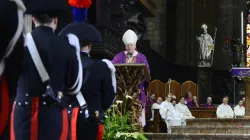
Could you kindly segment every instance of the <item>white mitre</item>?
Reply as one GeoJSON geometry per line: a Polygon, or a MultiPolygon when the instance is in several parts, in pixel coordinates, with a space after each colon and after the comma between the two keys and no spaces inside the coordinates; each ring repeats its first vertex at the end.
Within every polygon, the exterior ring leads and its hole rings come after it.
{"type": "Polygon", "coordinates": [[[206,29],[209,27],[207,25],[203,23],[201,27],[201,28],[206,29]]]}
{"type": "Polygon", "coordinates": [[[135,32],[129,29],[130,30],[127,30],[124,34],[122,38],[122,42],[123,41],[125,45],[130,44],[136,44],[138,39],[138,38],[135,32]]]}

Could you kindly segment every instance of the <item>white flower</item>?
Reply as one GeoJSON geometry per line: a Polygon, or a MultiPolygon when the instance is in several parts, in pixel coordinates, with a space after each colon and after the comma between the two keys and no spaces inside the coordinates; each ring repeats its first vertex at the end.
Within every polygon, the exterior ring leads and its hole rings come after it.
{"type": "Polygon", "coordinates": [[[127,95],[126,94],[126,99],[129,99],[127,98],[132,99],[133,99],[131,96],[127,95]]]}
{"type": "Polygon", "coordinates": [[[121,134],[120,132],[117,132],[115,136],[115,138],[120,138],[121,134]]]}
{"type": "Polygon", "coordinates": [[[112,107],[114,108],[118,106],[113,104],[112,107]]]}
{"type": "Polygon", "coordinates": [[[119,100],[118,100],[117,99],[116,104],[122,104],[124,102],[119,100]]]}

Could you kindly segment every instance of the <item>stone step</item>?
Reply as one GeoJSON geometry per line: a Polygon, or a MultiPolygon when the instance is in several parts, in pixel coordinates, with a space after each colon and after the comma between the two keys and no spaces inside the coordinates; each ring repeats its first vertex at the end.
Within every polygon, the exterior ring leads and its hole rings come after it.
{"type": "Polygon", "coordinates": [[[250,126],[250,119],[248,118],[242,118],[234,119],[236,118],[230,119],[226,119],[210,118],[198,118],[200,119],[196,118],[198,119],[192,119],[186,120],[186,125],[189,126],[217,126],[221,125],[234,126],[250,126]]]}
{"type": "Polygon", "coordinates": [[[250,138],[250,134],[190,134],[186,133],[180,134],[176,134],[158,133],[145,133],[145,135],[148,139],[149,140],[249,140],[250,138]]]}
{"type": "Polygon", "coordinates": [[[173,133],[181,134],[184,133],[197,133],[210,134],[208,133],[215,134],[250,134],[250,126],[234,126],[220,125],[218,126],[189,126],[175,127],[171,127],[172,134],[173,133]]]}

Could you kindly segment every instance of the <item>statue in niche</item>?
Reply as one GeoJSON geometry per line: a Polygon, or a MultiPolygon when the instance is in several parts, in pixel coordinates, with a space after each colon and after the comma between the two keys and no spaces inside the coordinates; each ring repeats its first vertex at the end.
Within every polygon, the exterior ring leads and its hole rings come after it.
{"type": "MultiPolygon", "coordinates": [[[[201,27],[202,30],[202,34],[200,36],[196,36],[196,38],[199,44],[199,54],[198,67],[211,67],[213,62],[214,47],[215,43],[215,42],[212,37],[208,34],[207,30],[208,26],[205,24],[204,23],[201,27]]],[[[215,28],[215,37],[213,38],[216,38],[216,31],[217,31],[215,28]]]]}

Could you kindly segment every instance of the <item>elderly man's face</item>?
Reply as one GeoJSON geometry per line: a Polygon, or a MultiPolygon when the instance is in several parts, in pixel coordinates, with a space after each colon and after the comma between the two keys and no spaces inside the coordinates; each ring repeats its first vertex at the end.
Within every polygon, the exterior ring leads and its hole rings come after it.
{"type": "Polygon", "coordinates": [[[177,105],[176,104],[176,101],[174,99],[172,102],[173,106],[177,105]]]}
{"type": "Polygon", "coordinates": [[[192,93],[190,92],[188,92],[188,98],[191,98],[192,100],[192,93]]]}
{"type": "Polygon", "coordinates": [[[150,98],[153,100],[155,99],[155,94],[152,94],[150,98]]]}
{"type": "Polygon", "coordinates": [[[180,101],[182,105],[183,104],[185,103],[185,99],[182,97],[180,101]]]}
{"type": "Polygon", "coordinates": [[[223,98],[223,104],[227,104],[228,102],[228,98],[223,98]]]}
{"type": "Polygon", "coordinates": [[[207,98],[207,102],[209,105],[212,101],[212,98],[207,98]]]}
{"type": "Polygon", "coordinates": [[[126,50],[129,54],[133,54],[136,48],[136,45],[134,44],[127,44],[126,46],[125,44],[126,50]]]}
{"type": "Polygon", "coordinates": [[[171,101],[172,97],[171,95],[168,95],[166,100],[169,102],[171,101]]]}
{"type": "Polygon", "coordinates": [[[193,100],[196,101],[197,101],[197,97],[195,96],[193,96],[193,100]]]}
{"type": "Polygon", "coordinates": [[[242,106],[243,106],[243,101],[241,101],[243,100],[239,101],[239,105],[242,106]]]}
{"type": "Polygon", "coordinates": [[[162,103],[162,98],[160,97],[157,98],[157,103],[160,104],[162,103]]]}

